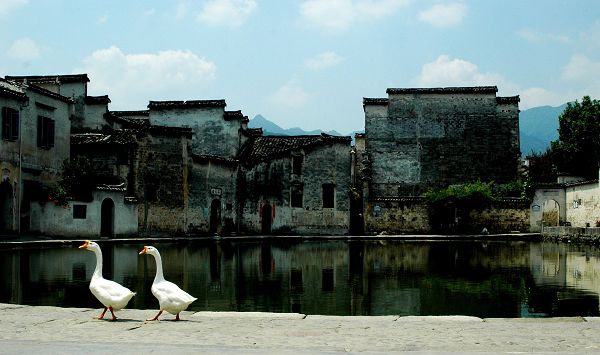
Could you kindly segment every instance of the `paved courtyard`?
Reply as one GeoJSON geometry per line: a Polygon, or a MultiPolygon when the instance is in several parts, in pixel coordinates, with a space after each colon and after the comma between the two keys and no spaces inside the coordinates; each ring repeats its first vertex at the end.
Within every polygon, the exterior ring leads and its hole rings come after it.
{"type": "Polygon", "coordinates": [[[150,322],[144,320],[155,314],[156,310],[141,310],[125,309],[116,313],[119,318],[116,322],[92,319],[101,309],[65,308],[0,304],[0,353],[150,353],[283,353],[296,354],[335,353],[452,352],[456,353],[477,352],[600,353],[600,318],[502,319],[483,319],[472,317],[401,317],[393,316],[371,317],[311,316],[299,314],[212,312],[183,312],[181,322],[170,321],[174,317],[166,313],[160,321],[150,322]]]}

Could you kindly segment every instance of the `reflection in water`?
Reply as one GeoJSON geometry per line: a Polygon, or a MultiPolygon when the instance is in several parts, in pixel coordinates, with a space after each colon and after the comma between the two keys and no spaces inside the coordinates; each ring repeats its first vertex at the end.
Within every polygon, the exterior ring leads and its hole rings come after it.
{"type": "MultiPolygon", "coordinates": [[[[485,242],[321,241],[294,242],[271,240],[265,243],[220,240],[216,241],[192,241],[182,244],[163,243],[155,244],[161,252],[165,276],[199,299],[188,310],[295,312],[310,314],[355,315],[469,315],[483,317],[521,317],[599,315],[600,269],[600,249],[592,247],[549,243],[485,242]]],[[[0,302],[73,307],[101,307],[87,288],[96,263],[93,256],[76,248],[76,242],[73,247],[55,248],[0,249],[0,302]]],[[[107,241],[101,244],[105,261],[104,276],[138,292],[129,304],[131,308],[157,309],[158,305],[150,290],[156,266],[153,258],[138,257],[142,244],[114,244],[107,241]]]]}

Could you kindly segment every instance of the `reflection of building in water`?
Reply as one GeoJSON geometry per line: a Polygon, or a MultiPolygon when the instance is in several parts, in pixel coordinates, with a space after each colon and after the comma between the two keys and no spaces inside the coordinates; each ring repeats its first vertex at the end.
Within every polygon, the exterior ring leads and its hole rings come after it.
{"type": "Polygon", "coordinates": [[[597,315],[600,311],[599,305],[600,283],[600,258],[596,255],[592,257],[590,247],[583,247],[579,248],[563,244],[545,243],[531,245],[532,272],[536,285],[545,286],[550,289],[551,294],[545,296],[551,298],[545,302],[553,302],[551,315],[563,316],[584,314],[597,315]]]}
{"type": "MultiPolygon", "coordinates": [[[[458,314],[492,317],[516,317],[534,314],[546,315],[598,314],[598,303],[600,258],[597,250],[556,244],[507,243],[503,242],[473,243],[368,241],[256,242],[221,241],[193,242],[187,245],[163,244],[157,245],[161,253],[165,277],[199,299],[188,310],[296,312],[308,314],[378,315],[390,314],[405,315],[458,314]]],[[[0,262],[3,272],[0,278],[0,302],[45,304],[90,307],[98,304],[89,291],[88,286],[96,261],[93,253],[64,248],[60,249],[41,249],[13,252],[0,251],[0,262]]],[[[150,290],[156,268],[154,259],[137,255],[141,246],[104,243],[102,247],[104,258],[104,276],[122,284],[137,292],[128,308],[152,308],[158,305],[150,290]]]]}

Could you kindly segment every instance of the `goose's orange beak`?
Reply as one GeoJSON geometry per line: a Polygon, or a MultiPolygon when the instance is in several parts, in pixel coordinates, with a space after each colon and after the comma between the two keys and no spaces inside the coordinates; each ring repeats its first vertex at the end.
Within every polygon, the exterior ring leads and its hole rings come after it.
{"type": "Polygon", "coordinates": [[[82,245],[77,248],[83,249],[87,249],[89,245],[90,241],[89,240],[85,240],[83,245],[82,245]]]}
{"type": "Polygon", "coordinates": [[[139,255],[143,254],[147,254],[148,250],[148,248],[149,247],[145,246],[143,248],[139,253],[139,255]]]}

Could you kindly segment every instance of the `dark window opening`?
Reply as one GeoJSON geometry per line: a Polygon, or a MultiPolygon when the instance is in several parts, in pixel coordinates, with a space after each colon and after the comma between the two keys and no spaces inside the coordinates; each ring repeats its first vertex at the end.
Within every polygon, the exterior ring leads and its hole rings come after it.
{"type": "Polygon", "coordinates": [[[322,269],[322,291],[333,291],[334,289],[334,274],[333,269],[322,269]]]}
{"type": "Polygon", "coordinates": [[[156,179],[154,178],[148,177],[145,179],[144,190],[144,195],[146,202],[154,202],[158,201],[158,183],[156,179]]]}
{"type": "Polygon", "coordinates": [[[291,289],[295,291],[300,292],[303,290],[303,281],[302,270],[300,269],[291,269],[290,279],[290,283],[291,289]]]}
{"type": "Polygon", "coordinates": [[[291,207],[297,207],[302,208],[303,204],[303,187],[301,186],[292,186],[291,191],[291,207]]]}
{"type": "Polygon", "coordinates": [[[11,108],[3,107],[2,110],[2,138],[6,140],[14,141],[18,139],[19,135],[19,112],[11,108]]]}
{"type": "Polygon", "coordinates": [[[86,219],[87,210],[87,206],[85,205],[73,205],[73,218],[76,219],[86,219]]]}
{"type": "Polygon", "coordinates": [[[55,136],[55,121],[47,117],[42,116],[38,116],[37,127],[37,141],[38,147],[48,149],[54,146],[55,136]]]}
{"type": "Polygon", "coordinates": [[[117,161],[119,165],[128,165],[129,163],[129,155],[127,150],[119,150],[117,153],[117,161]]]}
{"type": "Polygon", "coordinates": [[[334,208],[334,194],[335,190],[334,188],[334,184],[323,184],[322,187],[323,192],[322,190],[323,196],[322,194],[323,202],[323,208],[334,208]]]}
{"type": "Polygon", "coordinates": [[[299,155],[292,157],[292,173],[297,175],[301,175],[302,173],[302,168],[304,157],[305,156],[299,155]]]}

